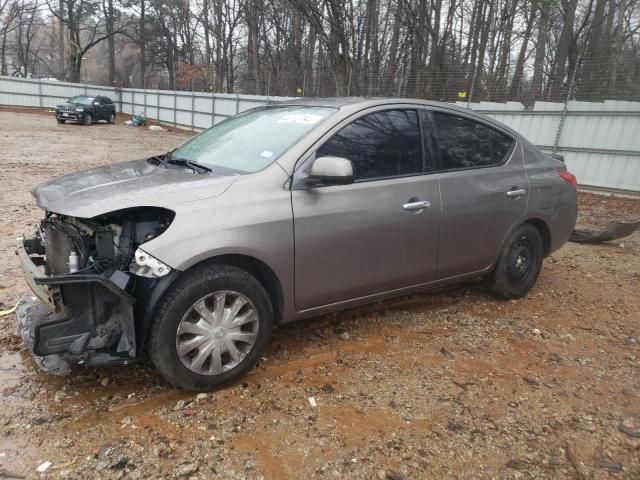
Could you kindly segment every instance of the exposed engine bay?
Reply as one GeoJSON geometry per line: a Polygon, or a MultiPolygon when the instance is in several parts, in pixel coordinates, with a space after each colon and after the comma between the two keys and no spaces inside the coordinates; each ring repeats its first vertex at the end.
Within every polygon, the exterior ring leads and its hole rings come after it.
{"type": "Polygon", "coordinates": [[[48,212],[33,236],[18,239],[18,252],[25,272],[31,272],[25,277],[40,300],[24,299],[18,307],[17,312],[23,338],[32,350],[41,367],[53,373],[66,373],[70,362],[83,363],[121,363],[136,357],[142,326],[135,323],[143,321],[151,290],[160,279],[172,273],[171,268],[147,254],[139,246],[165,232],[173,219],[174,213],[163,208],[143,207],[110,213],[86,220],[48,212]]]}
{"type": "Polygon", "coordinates": [[[145,265],[136,263],[135,252],[137,247],[161,234],[169,225],[173,216],[171,212],[156,208],[144,208],[131,211],[117,212],[94,219],[80,219],[49,213],[41,223],[35,239],[40,238],[46,257],[43,261],[47,275],[62,275],[82,272],[109,275],[116,271],[129,272],[144,276],[145,265]]]}

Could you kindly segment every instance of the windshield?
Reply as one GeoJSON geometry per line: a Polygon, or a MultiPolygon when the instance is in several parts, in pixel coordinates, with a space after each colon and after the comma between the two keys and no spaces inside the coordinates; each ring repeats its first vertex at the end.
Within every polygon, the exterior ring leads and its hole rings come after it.
{"type": "Polygon", "coordinates": [[[94,97],[81,96],[75,96],[70,98],[67,102],[70,103],[84,105],[92,105],[94,100],[94,97]]]}
{"type": "Polygon", "coordinates": [[[219,167],[242,173],[252,173],[261,170],[273,162],[305,134],[314,128],[323,120],[336,111],[334,108],[290,106],[271,106],[252,109],[243,113],[233,116],[203,132],[173,151],[170,156],[173,161],[184,160],[212,167],[219,167]]]}

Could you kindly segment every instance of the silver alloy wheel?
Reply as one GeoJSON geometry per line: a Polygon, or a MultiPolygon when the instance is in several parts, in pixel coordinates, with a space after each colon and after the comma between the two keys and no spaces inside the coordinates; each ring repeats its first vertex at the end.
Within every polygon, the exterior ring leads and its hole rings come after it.
{"type": "Polygon", "coordinates": [[[193,372],[202,375],[218,375],[233,369],[242,361],[251,350],[256,342],[259,326],[259,315],[253,303],[243,294],[233,291],[226,290],[213,293],[195,302],[182,318],[176,333],[176,348],[179,357],[184,366],[193,372]]]}

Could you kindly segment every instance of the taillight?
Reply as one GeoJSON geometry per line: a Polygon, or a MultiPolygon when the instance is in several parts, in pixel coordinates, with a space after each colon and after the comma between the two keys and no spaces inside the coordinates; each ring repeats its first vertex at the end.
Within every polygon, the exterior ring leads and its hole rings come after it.
{"type": "Polygon", "coordinates": [[[566,171],[561,171],[557,172],[560,177],[568,183],[575,189],[577,189],[577,180],[575,176],[571,173],[570,172],[565,170],[566,171]]]}

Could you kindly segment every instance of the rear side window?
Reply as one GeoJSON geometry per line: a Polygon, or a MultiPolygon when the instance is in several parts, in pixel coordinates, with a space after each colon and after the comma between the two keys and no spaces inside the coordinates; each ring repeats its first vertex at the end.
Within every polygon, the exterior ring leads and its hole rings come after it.
{"type": "Polygon", "coordinates": [[[422,145],[417,110],[390,110],[374,113],[361,117],[345,127],[328,140],[316,153],[316,157],[327,156],[337,156],[349,159],[353,164],[355,180],[362,180],[423,173],[422,156],[422,145]]]}
{"type": "Polygon", "coordinates": [[[503,163],[515,143],[514,139],[482,123],[455,115],[437,112],[433,113],[437,129],[437,137],[439,145],[443,170],[463,169],[492,166],[503,163]]]}

